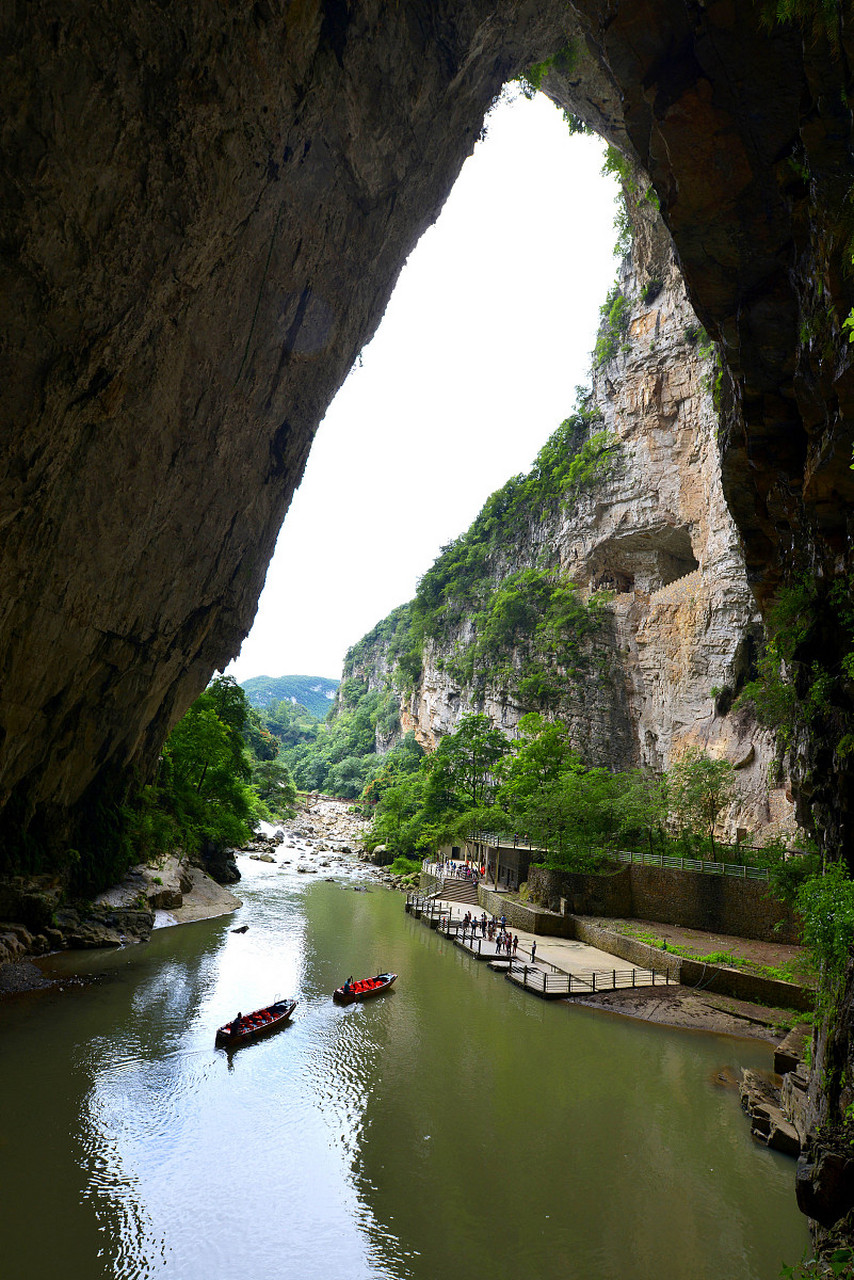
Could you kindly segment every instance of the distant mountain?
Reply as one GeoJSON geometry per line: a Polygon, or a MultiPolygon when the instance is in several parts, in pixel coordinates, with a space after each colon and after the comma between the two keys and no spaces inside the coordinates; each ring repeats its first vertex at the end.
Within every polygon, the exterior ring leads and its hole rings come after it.
{"type": "Polygon", "coordinates": [[[297,675],[286,675],[279,677],[259,676],[240,682],[250,703],[258,710],[264,710],[284,699],[300,704],[318,719],[324,719],[332,703],[340,681],[324,677],[297,675]]]}

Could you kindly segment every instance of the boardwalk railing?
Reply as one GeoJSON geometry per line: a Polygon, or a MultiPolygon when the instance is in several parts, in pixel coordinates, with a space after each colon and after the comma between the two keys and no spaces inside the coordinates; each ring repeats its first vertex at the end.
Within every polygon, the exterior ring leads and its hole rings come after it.
{"type": "Polygon", "coordinates": [[[538,994],[554,998],[595,993],[604,991],[661,985],[669,985],[669,975],[657,973],[653,970],[634,969],[593,970],[567,973],[559,971],[543,972],[538,964],[536,968],[515,959],[510,962],[507,976],[511,981],[538,994]]]}
{"type": "Polygon", "coordinates": [[[699,873],[763,881],[768,881],[769,875],[767,868],[759,868],[738,864],[706,861],[660,854],[643,853],[630,851],[621,851],[614,855],[618,860],[625,862],[691,871],[699,873]]]}
{"type": "Polygon", "coordinates": [[[524,949],[518,955],[507,950],[505,945],[499,950],[496,939],[489,939],[464,913],[421,894],[409,893],[406,899],[406,910],[424,920],[439,932],[463,947],[472,956],[484,961],[500,962],[493,967],[506,967],[506,975],[512,982],[544,998],[555,999],[604,991],[670,984],[669,974],[639,968],[589,970],[570,972],[563,971],[542,957],[537,957],[536,962],[526,958],[524,949]]]}
{"type": "MultiPolygon", "coordinates": [[[[696,859],[678,856],[632,851],[619,851],[603,850],[606,855],[622,862],[678,869],[703,874],[768,882],[769,878],[769,869],[746,865],[696,859]]],[[[535,846],[520,836],[501,836],[496,833],[482,832],[477,837],[486,843],[529,850],[536,852],[545,852],[542,846],[535,846]]],[[[424,870],[440,875],[439,864],[425,860],[422,865],[424,870]]]]}

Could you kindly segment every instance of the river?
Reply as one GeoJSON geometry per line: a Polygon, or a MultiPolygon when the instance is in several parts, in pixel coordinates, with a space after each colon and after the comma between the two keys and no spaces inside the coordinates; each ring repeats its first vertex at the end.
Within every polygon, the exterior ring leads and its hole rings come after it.
{"type": "Polygon", "coordinates": [[[561,1002],[546,1003],[517,989],[405,914],[402,895],[377,887],[358,893],[355,880],[328,882],[242,859],[244,905],[235,916],[156,931],[145,946],[56,958],[63,988],[29,994],[0,1005],[0,1150],[4,1167],[0,1244],[3,1276],[33,1280],[217,1279],[238,1274],[257,1280],[526,1280],[771,1280],[807,1246],[806,1225],[794,1202],[794,1161],[753,1144],[735,1089],[720,1082],[743,1066],[771,1067],[771,1050],[763,1043],[668,1029],[561,1002]],[[230,1055],[213,1047],[216,1026],[279,995],[299,998],[292,1025],[230,1055]],[[329,994],[344,978],[389,968],[401,975],[394,990],[363,1005],[337,1007],[329,994]]]}

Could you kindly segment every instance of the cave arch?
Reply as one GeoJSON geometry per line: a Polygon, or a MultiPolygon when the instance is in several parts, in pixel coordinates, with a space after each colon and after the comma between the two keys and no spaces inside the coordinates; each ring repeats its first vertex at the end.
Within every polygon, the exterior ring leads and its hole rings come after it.
{"type": "Polygon", "coordinates": [[[645,0],[613,7],[597,0],[489,3],[479,0],[392,6],[369,0],[219,6],[202,17],[191,4],[111,6],[98,0],[85,11],[28,12],[4,30],[3,397],[0,437],[0,835],[11,850],[25,838],[57,849],[74,840],[133,769],[147,773],[169,728],[249,630],[273,545],[324,409],[378,322],[406,254],[436,214],[479,131],[487,106],[509,75],[562,51],[543,69],[543,87],[556,102],[595,126],[648,174],[699,317],[722,345],[725,486],[760,603],[772,594],[797,541],[821,572],[850,568],[852,361],[839,327],[854,301],[844,269],[844,210],[852,148],[851,34],[842,25],[834,48],[791,27],[765,28],[755,7],[645,0]]]}

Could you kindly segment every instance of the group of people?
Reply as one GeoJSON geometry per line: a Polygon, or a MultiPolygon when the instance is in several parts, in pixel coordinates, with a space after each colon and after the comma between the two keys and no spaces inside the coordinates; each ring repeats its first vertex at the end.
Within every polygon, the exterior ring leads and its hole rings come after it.
{"type": "Polygon", "coordinates": [[[507,956],[515,956],[519,942],[517,935],[513,935],[506,927],[506,917],[502,916],[499,921],[488,916],[484,910],[479,917],[467,910],[463,918],[463,941],[468,933],[473,940],[478,936],[495,943],[497,954],[504,952],[507,956]]]}
{"type": "Polygon", "coordinates": [[[437,862],[437,870],[440,875],[448,875],[469,880],[476,882],[484,876],[485,870],[483,866],[478,868],[469,863],[457,862],[453,860],[447,860],[437,862]]]}

